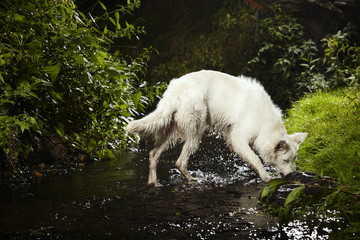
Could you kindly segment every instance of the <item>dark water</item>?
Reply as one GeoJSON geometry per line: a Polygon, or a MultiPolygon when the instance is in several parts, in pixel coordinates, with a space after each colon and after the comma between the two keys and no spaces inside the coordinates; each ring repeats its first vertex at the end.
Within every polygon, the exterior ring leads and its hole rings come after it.
{"type": "Polygon", "coordinates": [[[257,199],[263,185],[253,172],[235,155],[228,151],[220,140],[212,136],[204,138],[199,150],[190,160],[189,167],[192,174],[205,179],[196,183],[186,183],[174,166],[180,148],[169,151],[162,156],[163,160],[159,163],[158,176],[164,187],[152,188],[146,186],[148,171],[148,150],[120,153],[114,161],[104,161],[86,165],[82,171],[74,174],[54,177],[50,180],[35,184],[25,189],[1,192],[0,209],[0,239],[307,239],[327,239],[327,234],[320,235],[316,230],[311,230],[301,222],[294,222],[282,229],[278,228],[277,219],[262,212],[257,203],[257,199]]]}

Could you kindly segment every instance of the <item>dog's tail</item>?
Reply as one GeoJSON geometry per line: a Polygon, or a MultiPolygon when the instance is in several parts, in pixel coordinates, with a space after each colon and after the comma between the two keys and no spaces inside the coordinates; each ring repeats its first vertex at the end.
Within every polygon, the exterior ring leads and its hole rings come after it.
{"type": "Polygon", "coordinates": [[[176,100],[169,101],[165,101],[162,99],[159,103],[155,111],[141,119],[132,121],[127,125],[125,129],[128,133],[141,135],[142,136],[149,136],[154,134],[160,130],[164,130],[170,127],[174,113],[175,113],[178,105],[176,100]]]}

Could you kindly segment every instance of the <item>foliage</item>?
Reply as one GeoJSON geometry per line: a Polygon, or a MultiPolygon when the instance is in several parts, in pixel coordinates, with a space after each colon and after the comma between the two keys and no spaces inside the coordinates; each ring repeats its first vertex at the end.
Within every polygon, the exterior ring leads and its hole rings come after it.
{"type": "Polygon", "coordinates": [[[356,42],[352,42],[351,39],[356,39],[357,32],[354,26],[349,25],[342,30],[339,30],[336,34],[325,37],[322,41],[324,50],[322,55],[311,55],[301,58],[302,63],[299,65],[304,68],[297,79],[297,84],[304,89],[313,92],[322,89],[334,88],[346,85],[353,85],[359,82],[359,69],[360,59],[359,54],[360,48],[356,46],[356,42]]]}
{"type": "Polygon", "coordinates": [[[359,221],[360,213],[359,202],[360,198],[359,189],[355,189],[341,184],[333,180],[319,177],[315,177],[311,182],[304,184],[294,181],[289,181],[281,179],[274,179],[269,182],[269,187],[265,187],[262,191],[261,196],[261,200],[267,209],[271,209],[270,212],[279,216],[280,225],[286,224],[295,219],[300,219],[306,221],[310,227],[316,227],[320,229],[326,228],[331,230],[331,236],[335,239],[339,237],[350,239],[355,239],[359,233],[359,221]],[[277,205],[272,202],[272,198],[277,192],[279,188],[283,186],[286,188],[289,184],[299,186],[291,191],[286,198],[284,205],[277,205]]]}
{"type": "Polygon", "coordinates": [[[255,57],[248,62],[247,69],[247,74],[255,77],[262,82],[276,103],[283,107],[288,107],[291,100],[296,99],[302,94],[304,89],[299,87],[298,83],[308,82],[310,77],[315,77],[318,79],[311,82],[323,86],[324,84],[320,77],[315,76],[319,69],[317,63],[319,60],[317,47],[313,41],[306,37],[304,27],[298,23],[296,19],[285,13],[277,6],[275,5],[273,15],[262,20],[259,25],[259,35],[262,40],[261,45],[255,57]],[[307,71],[303,73],[303,69],[298,67],[306,63],[309,65],[307,71]]]}
{"type": "MultiPolygon", "coordinates": [[[[350,73],[348,68],[358,64],[358,60],[350,62],[348,65],[335,60],[341,50],[341,56],[353,58],[358,55],[358,50],[351,39],[356,39],[356,30],[349,26],[333,36],[329,36],[324,39],[324,50],[314,43],[306,33],[305,27],[278,6],[274,6],[266,8],[259,4],[259,9],[254,9],[245,1],[225,1],[220,9],[213,14],[211,26],[200,25],[193,21],[188,27],[193,30],[180,31],[174,36],[164,35],[165,39],[157,38],[161,43],[160,58],[161,62],[152,67],[150,79],[166,81],[190,72],[202,69],[210,69],[222,71],[235,75],[245,74],[257,78],[265,87],[276,104],[283,108],[288,108],[291,102],[302,96],[304,91],[310,92],[344,85],[351,81],[342,81],[340,77],[336,77],[334,72],[343,69],[337,76],[347,74],[348,79],[357,77],[358,71],[350,73]]],[[[187,22],[178,23],[182,28],[187,22]]]]}
{"type": "MultiPolygon", "coordinates": [[[[210,17],[205,20],[211,23],[203,24],[204,20],[197,22],[192,22],[185,27],[194,31],[178,31],[174,40],[170,43],[168,35],[162,45],[170,45],[167,49],[159,52],[163,55],[169,54],[165,60],[153,67],[151,79],[160,79],[169,80],[193,71],[197,71],[203,69],[209,69],[221,71],[237,75],[241,73],[243,68],[252,55],[258,44],[254,39],[254,35],[256,35],[257,21],[254,10],[249,7],[244,1],[224,1],[223,6],[210,17]],[[175,48],[176,52],[173,52],[175,48]]],[[[199,16],[203,10],[200,7],[196,16],[199,16]]],[[[185,22],[181,22],[180,26],[184,29],[185,22]]]]}
{"type": "Polygon", "coordinates": [[[310,39],[306,37],[304,27],[298,23],[296,19],[285,13],[279,8],[275,8],[274,16],[266,18],[260,22],[260,28],[259,32],[260,36],[263,40],[256,56],[248,62],[247,70],[247,74],[255,77],[260,80],[269,91],[275,102],[283,107],[287,107],[291,100],[297,100],[304,92],[315,92],[321,89],[329,89],[350,84],[358,83],[359,77],[359,54],[360,48],[350,39],[358,39],[356,28],[350,25],[339,31],[334,35],[330,35],[323,39],[323,52],[320,51],[318,46],[310,39]]]}
{"type": "Polygon", "coordinates": [[[324,50],[326,65],[326,73],[332,86],[338,87],[344,84],[351,85],[355,85],[359,83],[360,75],[360,46],[358,46],[359,42],[358,43],[359,33],[358,28],[349,24],[349,25],[342,30],[333,35],[328,36],[322,40],[324,44],[324,50]]]}
{"type": "MultiPolygon", "coordinates": [[[[292,102],[302,96],[304,92],[315,92],[320,89],[325,89],[343,86],[358,79],[359,50],[355,43],[359,38],[357,29],[350,25],[333,35],[326,36],[322,43],[314,43],[308,34],[309,30],[300,23],[301,21],[291,16],[291,14],[282,10],[280,5],[272,4],[262,1],[223,1],[221,5],[216,5],[218,1],[209,1],[210,9],[208,15],[203,14],[203,8],[197,8],[186,11],[186,17],[178,15],[181,9],[170,16],[163,14],[148,16],[149,22],[156,23],[150,26],[154,39],[154,45],[160,53],[151,64],[151,71],[148,77],[151,81],[166,81],[184,74],[202,69],[214,69],[236,75],[244,74],[257,78],[265,87],[276,104],[285,109],[289,108],[292,102]],[[166,15],[166,25],[159,15],[166,15]],[[165,26],[169,31],[164,33],[165,26]]],[[[185,8],[194,7],[194,1],[182,1],[177,8],[185,8]]]]}
{"type": "Polygon", "coordinates": [[[4,0],[0,4],[2,10],[0,14],[0,102],[0,154],[2,168],[17,167],[19,160],[29,159],[29,153],[43,150],[43,138],[56,132],[71,149],[78,149],[99,158],[114,156],[111,150],[118,146],[125,147],[128,137],[122,129],[132,116],[143,110],[147,102],[153,97],[155,89],[150,89],[145,83],[141,83],[141,77],[144,73],[150,50],[146,50],[135,59],[130,59],[115,50],[111,54],[108,49],[117,39],[130,39],[132,35],[142,34],[144,30],[121,20],[119,16],[139,6],[139,0],[128,1],[128,5],[122,6],[113,12],[107,12],[105,4],[100,3],[104,15],[88,18],[78,10],[71,0],[53,1],[32,0],[28,1],[20,0],[4,0]]]}

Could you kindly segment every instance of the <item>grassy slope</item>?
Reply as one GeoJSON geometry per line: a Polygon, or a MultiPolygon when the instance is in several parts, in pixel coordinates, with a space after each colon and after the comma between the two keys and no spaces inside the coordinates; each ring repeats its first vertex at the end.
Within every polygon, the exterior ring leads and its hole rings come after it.
{"type": "Polygon", "coordinates": [[[301,146],[298,153],[298,160],[297,165],[300,171],[310,171],[336,178],[341,182],[349,186],[355,187],[359,187],[360,173],[360,105],[359,90],[355,89],[339,89],[339,90],[328,92],[318,92],[314,94],[309,94],[301,100],[293,104],[293,106],[289,111],[285,124],[289,133],[307,131],[309,135],[305,142],[301,146]]]}

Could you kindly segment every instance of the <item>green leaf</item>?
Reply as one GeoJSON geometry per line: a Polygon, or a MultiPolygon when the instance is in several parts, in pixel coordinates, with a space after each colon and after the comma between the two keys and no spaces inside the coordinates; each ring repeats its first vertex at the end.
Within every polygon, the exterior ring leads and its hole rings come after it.
{"type": "Polygon", "coordinates": [[[63,102],[64,101],[60,94],[54,91],[50,92],[50,93],[52,96],[53,97],[57,99],[58,100],[62,101],[63,102]]]}
{"type": "Polygon", "coordinates": [[[16,120],[15,122],[20,128],[22,133],[25,131],[23,130],[29,129],[29,125],[26,121],[16,120]]]}
{"type": "Polygon", "coordinates": [[[284,207],[285,207],[292,202],[300,197],[300,196],[303,192],[304,190],[304,186],[300,186],[300,187],[293,190],[287,197],[285,201],[284,207]]]}
{"type": "Polygon", "coordinates": [[[112,152],[112,151],[107,148],[105,150],[107,154],[108,157],[112,159],[116,158],[115,157],[115,156],[112,152]]]}
{"type": "Polygon", "coordinates": [[[114,25],[116,26],[117,25],[115,21],[112,17],[109,17],[110,22],[114,25]]]}
{"type": "Polygon", "coordinates": [[[287,181],[281,178],[276,178],[269,181],[269,186],[271,189],[276,188],[286,183],[287,183],[287,181]]]}
{"type": "Polygon", "coordinates": [[[132,96],[132,99],[135,106],[137,107],[140,99],[142,95],[142,94],[143,93],[139,92],[137,94],[132,96]]]}
{"type": "Polygon", "coordinates": [[[25,20],[25,16],[15,13],[14,16],[14,20],[18,22],[24,22],[25,20]]]}
{"type": "Polygon", "coordinates": [[[23,133],[25,129],[28,129],[28,126],[24,124],[20,124],[21,132],[23,133]]]}
{"type": "Polygon", "coordinates": [[[89,140],[89,142],[87,146],[88,150],[93,151],[94,151],[95,147],[96,149],[97,144],[96,140],[92,138],[89,140]]]}
{"type": "Polygon", "coordinates": [[[83,56],[79,54],[75,54],[74,56],[73,54],[73,57],[77,64],[84,64],[85,61],[83,56]]]}
{"type": "Polygon", "coordinates": [[[119,12],[115,12],[115,17],[117,22],[119,22],[120,17],[119,12]]]}
{"type": "Polygon", "coordinates": [[[121,29],[120,22],[119,24],[120,17],[119,12],[115,12],[116,24],[117,28],[120,29],[121,29]]]}
{"type": "Polygon", "coordinates": [[[56,127],[55,125],[54,127],[55,129],[58,134],[62,137],[64,136],[65,129],[64,128],[64,124],[60,122],[58,122],[56,127]]]}
{"type": "Polygon", "coordinates": [[[60,66],[58,65],[55,65],[51,66],[47,66],[42,68],[41,71],[46,73],[50,75],[50,76],[53,83],[56,79],[60,71],[60,66]]]}
{"type": "Polygon", "coordinates": [[[78,10],[77,11],[82,18],[82,19],[86,19],[86,18],[85,14],[78,10]]]}
{"type": "Polygon", "coordinates": [[[41,99],[35,94],[36,93],[30,92],[28,93],[28,94],[33,97],[39,100],[41,99]]]}
{"type": "Polygon", "coordinates": [[[260,199],[261,200],[265,197],[269,195],[270,191],[269,187],[265,186],[262,190],[261,194],[260,199]]]}
{"type": "Polygon", "coordinates": [[[100,1],[98,1],[101,6],[103,10],[107,11],[107,9],[105,5],[100,1]]]}
{"type": "Polygon", "coordinates": [[[269,186],[272,192],[273,193],[277,191],[277,190],[280,186],[285,184],[289,182],[281,178],[275,178],[277,179],[273,179],[269,182],[269,186]]]}

